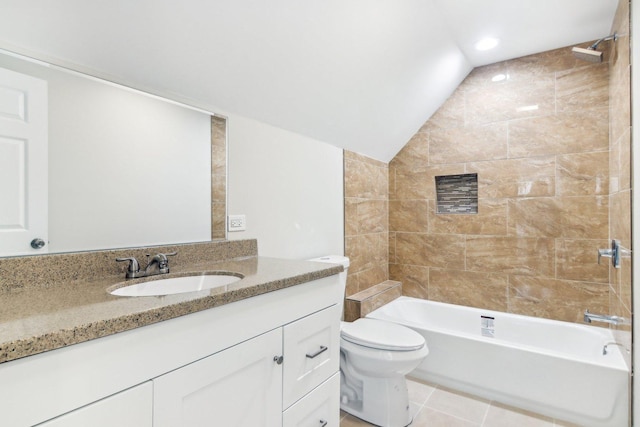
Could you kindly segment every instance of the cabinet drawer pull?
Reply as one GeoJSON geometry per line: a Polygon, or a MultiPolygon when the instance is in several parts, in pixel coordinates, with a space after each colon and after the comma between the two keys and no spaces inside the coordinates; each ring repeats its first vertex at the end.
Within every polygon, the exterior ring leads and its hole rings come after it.
{"type": "Polygon", "coordinates": [[[320,422],[320,427],[324,427],[329,423],[326,421],[321,419],[319,422],[320,422]]]}
{"type": "Polygon", "coordinates": [[[311,358],[311,359],[316,357],[328,349],[328,347],[324,346],[320,346],[320,349],[314,353],[311,354],[307,353],[306,356],[307,358],[311,358]]]}

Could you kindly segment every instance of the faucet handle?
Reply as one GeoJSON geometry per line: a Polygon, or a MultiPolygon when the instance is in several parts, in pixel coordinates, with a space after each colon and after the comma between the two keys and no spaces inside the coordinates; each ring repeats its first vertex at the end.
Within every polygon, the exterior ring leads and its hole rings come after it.
{"type": "Polygon", "coordinates": [[[116,258],[116,261],[119,262],[129,261],[128,270],[127,268],[127,273],[135,273],[139,272],[140,269],[139,264],[136,258],[134,257],[126,257],[122,258],[116,258]]]}

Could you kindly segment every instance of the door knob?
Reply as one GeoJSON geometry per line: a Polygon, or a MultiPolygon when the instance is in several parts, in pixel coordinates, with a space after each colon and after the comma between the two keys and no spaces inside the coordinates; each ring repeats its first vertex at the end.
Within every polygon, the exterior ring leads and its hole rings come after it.
{"type": "Polygon", "coordinates": [[[40,249],[44,247],[46,243],[45,242],[44,240],[39,238],[34,238],[30,243],[30,244],[33,249],[40,249]]]}

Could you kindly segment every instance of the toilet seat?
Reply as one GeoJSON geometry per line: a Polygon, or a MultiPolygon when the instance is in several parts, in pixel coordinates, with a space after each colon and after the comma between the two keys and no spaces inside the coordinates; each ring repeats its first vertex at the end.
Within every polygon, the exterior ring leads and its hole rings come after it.
{"type": "Polygon", "coordinates": [[[350,323],[344,322],[341,327],[341,337],[345,340],[354,344],[375,349],[391,351],[412,351],[420,349],[425,346],[425,340],[423,336],[416,332],[406,327],[384,321],[364,318],[360,318],[355,321],[350,323]]]}

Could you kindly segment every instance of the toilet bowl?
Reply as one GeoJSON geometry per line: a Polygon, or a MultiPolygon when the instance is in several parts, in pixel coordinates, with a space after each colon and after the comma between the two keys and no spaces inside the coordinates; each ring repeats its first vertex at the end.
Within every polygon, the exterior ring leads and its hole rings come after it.
{"type": "Polygon", "coordinates": [[[351,323],[343,323],[341,329],[341,409],[372,424],[385,427],[404,427],[412,422],[405,375],[417,367],[428,354],[428,349],[423,336],[406,327],[375,319],[359,319],[351,323]]]}
{"type": "MultiPolygon", "coordinates": [[[[340,398],[340,406],[342,410],[368,422],[383,427],[404,427],[412,422],[405,375],[417,367],[428,354],[428,348],[422,335],[404,326],[380,320],[362,318],[352,322],[341,322],[340,343],[340,371],[341,375],[340,398]]],[[[334,263],[343,265],[345,271],[341,275],[342,291],[344,295],[349,259],[341,256],[329,256],[314,259],[310,261],[334,263]]]]}

